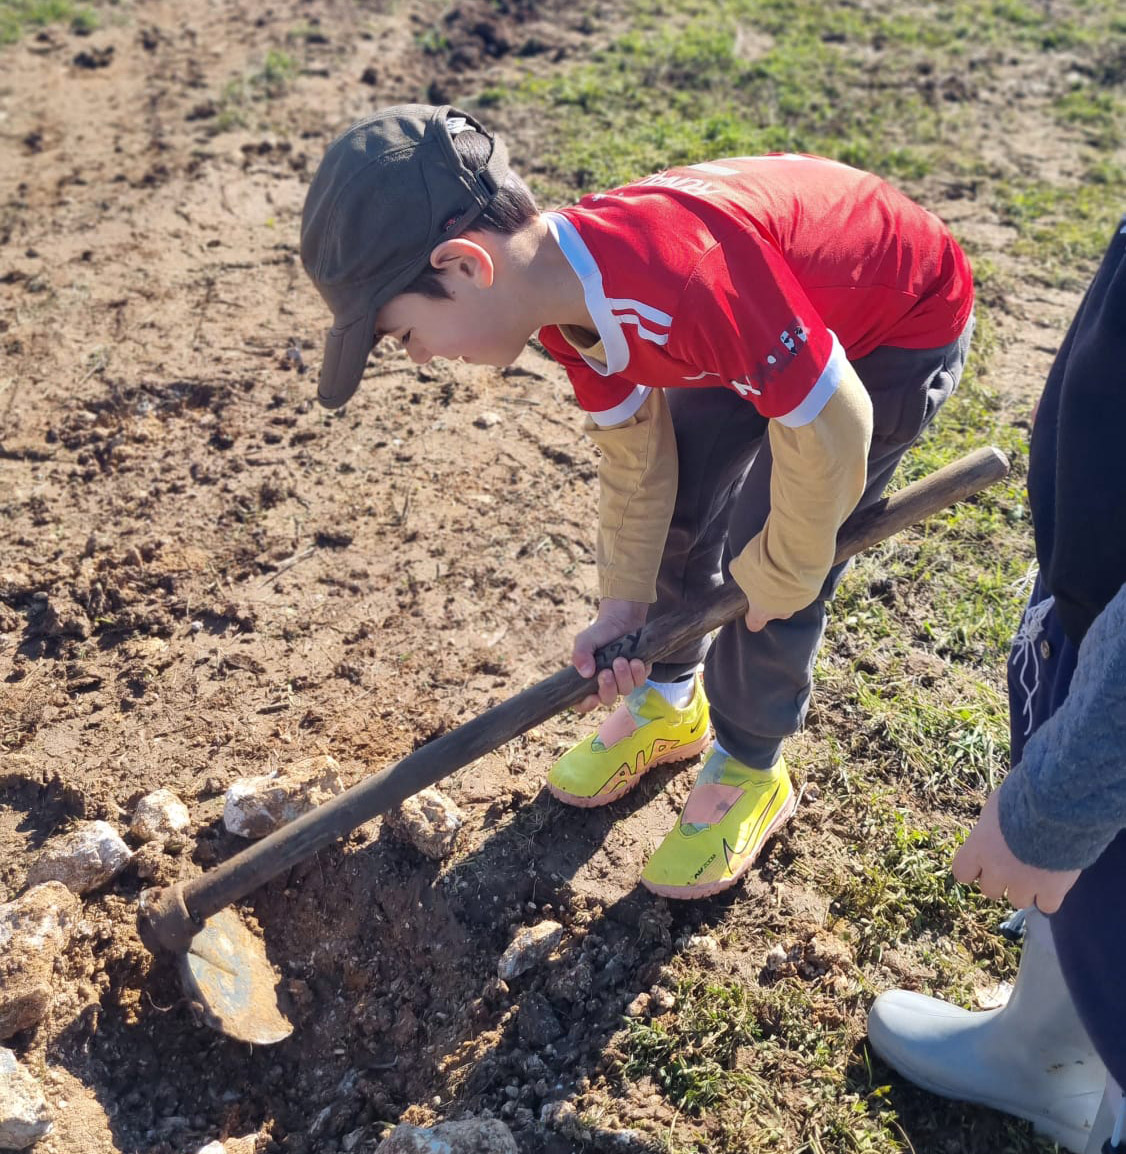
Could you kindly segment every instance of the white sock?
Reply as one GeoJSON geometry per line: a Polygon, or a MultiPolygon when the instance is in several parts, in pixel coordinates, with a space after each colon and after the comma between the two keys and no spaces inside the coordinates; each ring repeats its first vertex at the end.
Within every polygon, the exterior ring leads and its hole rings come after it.
{"type": "Polygon", "coordinates": [[[685,709],[694,697],[696,678],[694,677],[672,682],[659,682],[648,680],[647,685],[658,692],[671,706],[677,709],[685,709]]]}

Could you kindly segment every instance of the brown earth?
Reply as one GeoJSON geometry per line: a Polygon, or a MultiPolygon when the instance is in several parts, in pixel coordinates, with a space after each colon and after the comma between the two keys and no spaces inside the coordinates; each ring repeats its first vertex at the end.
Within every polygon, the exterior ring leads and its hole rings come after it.
{"type": "MultiPolygon", "coordinates": [[[[137,798],[161,785],[177,791],[194,816],[189,842],[85,899],[85,923],[56,972],[58,996],[46,1021],[8,1043],[45,1079],[57,1126],[40,1148],[60,1154],[190,1151],[212,1138],[261,1131],[276,1150],[372,1149],[385,1123],[494,1111],[509,1120],[524,1151],[570,1151],[575,1142],[534,1124],[545,1101],[575,1099],[597,1075],[624,1006],[655,983],[679,940],[733,916],[747,932],[729,964],[748,976],[760,972],[770,935],[820,925],[826,913],[816,892],[775,876],[796,839],[816,833],[798,817],[733,899],[684,910],[642,898],[634,883],[644,857],[671,822],[688,776],[665,770],[613,813],[564,811],[540,787],[554,753],[577,736],[574,719],[554,720],[443,783],[469,816],[458,854],[444,866],[429,862],[373,823],[260,890],[249,903],[291,999],[296,1034],[277,1048],[247,1048],[199,1027],[167,957],[152,958],[135,935],[136,898],[146,884],[195,876],[242,846],[221,828],[222,793],[233,780],[331,752],[353,783],[562,666],[570,637],[592,613],[595,468],[563,376],[532,347],[507,371],[441,363],[414,372],[398,350],[380,351],[355,402],[331,415],[312,402],[324,313],[295,256],[303,188],[333,132],[363,111],[402,98],[446,99],[528,55],[581,53],[612,25],[555,0],[471,1],[456,8],[286,0],[264,7],[152,0],[86,37],[54,27],[0,53],[0,500],[4,546],[0,566],[0,900],[17,895],[43,842],[77,819],[104,819],[124,831],[137,798]],[[512,929],[548,915],[568,928],[561,961],[502,990],[491,980],[512,929]],[[261,72],[268,48],[297,51],[305,64],[297,85],[230,82],[261,72]],[[443,52],[426,52],[427,31],[443,29],[443,52]],[[239,108],[260,129],[228,123],[239,108]]],[[[1019,409],[1035,390],[1075,299],[1063,292],[1003,314],[1001,366],[1019,409]]],[[[1003,261],[1004,233],[964,200],[949,200],[950,218],[1003,261]]],[[[1035,134],[1005,140],[1005,161],[1025,168],[1049,161],[1035,134]]],[[[535,126],[503,125],[529,155],[535,126]]]]}

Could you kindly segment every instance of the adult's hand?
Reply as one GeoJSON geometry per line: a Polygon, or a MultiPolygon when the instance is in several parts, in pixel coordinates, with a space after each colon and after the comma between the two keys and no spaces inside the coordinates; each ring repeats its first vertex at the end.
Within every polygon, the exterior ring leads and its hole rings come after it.
{"type": "MultiPolygon", "coordinates": [[[[606,644],[641,628],[644,624],[648,609],[647,603],[610,598],[602,598],[595,621],[574,638],[571,662],[583,677],[592,677],[596,672],[595,651],[606,644]]],[[[602,705],[612,705],[619,695],[625,695],[644,684],[649,670],[641,660],[617,657],[610,668],[599,672],[597,692],[587,696],[575,707],[577,712],[586,713],[602,705]]]]}
{"type": "Polygon", "coordinates": [[[1014,855],[1006,843],[1000,826],[998,793],[994,792],[987,800],[977,823],[953,858],[952,869],[954,877],[963,884],[977,883],[982,892],[993,898],[1006,897],[1015,908],[1022,908],[1034,905],[1043,913],[1050,914],[1058,910],[1068,892],[1079,876],[1081,870],[1048,870],[1028,865],[1014,855]]]}

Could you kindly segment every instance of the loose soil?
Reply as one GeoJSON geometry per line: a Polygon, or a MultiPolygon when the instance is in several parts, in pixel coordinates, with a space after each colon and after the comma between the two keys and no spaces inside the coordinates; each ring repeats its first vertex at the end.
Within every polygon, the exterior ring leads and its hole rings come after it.
{"type": "MultiPolygon", "coordinates": [[[[443,363],[416,372],[396,349],[380,350],[354,403],[330,415],[312,401],[325,316],[296,259],[297,221],[306,183],[331,135],[364,111],[403,98],[445,99],[498,80],[521,53],[557,61],[614,32],[609,8],[595,19],[560,0],[470,1],[448,11],[425,5],[279,0],[268,7],[156,1],[116,10],[92,36],[52,27],[0,52],[0,515],[0,900],[16,897],[43,843],[78,819],[104,819],[124,831],[137,798],[163,785],[191,808],[193,836],[163,854],[147,851],[107,890],[86,898],[84,923],[58,967],[56,1001],[47,1020],[8,1043],[44,1081],[57,1123],[40,1148],[62,1154],[192,1151],[210,1139],[261,1132],[265,1148],[301,1152],[372,1149],[388,1123],[494,1112],[509,1121],[523,1151],[570,1151],[577,1142],[535,1124],[545,1101],[578,1100],[598,1074],[625,1005],[655,984],[678,942],[727,918],[744,927],[735,967],[755,981],[771,935],[820,924],[824,899],[784,873],[794,840],[818,836],[800,814],[734,896],[688,909],[650,900],[635,884],[644,858],[671,823],[691,776],[668,767],[611,812],[566,810],[541,789],[546,768],[580,730],[573,718],[556,719],[443,782],[469,819],[454,857],[433,864],[374,821],[263,888],[244,907],[278,969],[297,1031],[281,1046],[251,1049],[202,1028],[168,957],[151,957],[135,934],[136,899],[145,886],[195,876],[242,848],[220,823],[226,786],[320,752],[334,755],[351,784],[564,665],[570,637],[592,614],[595,462],[563,375],[533,347],[505,372],[443,363]],[[495,966],[514,929],[549,916],[567,927],[560,959],[503,989],[495,966]],[[268,50],[295,52],[304,66],[296,85],[268,76],[268,50]]],[[[1075,300],[1060,292],[1028,314],[1005,313],[1001,364],[1015,411],[1033,395],[1075,300]]],[[[1002,230],[952,199],[949,216],[1004,260],[1002,230]]],[[[536,126],[503,119],[517,158],[534,156],[536,126]]],[[[1023,145],[1016,136],[998,145],[1011,164],[1023,145]]],[[[672,1117],[650,1102],[636,1116],[672,1117]]]]}

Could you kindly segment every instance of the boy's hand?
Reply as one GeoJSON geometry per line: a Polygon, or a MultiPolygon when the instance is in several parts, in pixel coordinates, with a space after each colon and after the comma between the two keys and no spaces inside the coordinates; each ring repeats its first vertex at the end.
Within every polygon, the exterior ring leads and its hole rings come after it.
{"type": "Polygon", "coordinates": [[[771,620],[785,620],[792,616],[792,613],[776,614],[751,603],[744,619],[747,629],[752,632],[758,632],[766,626],[771,620]]]}
{"type": "MultiPolygon", "coordinates": [[[[596,650],[606,644],[641,628],[644,624],[648,609],[645,603],[603,597],[600,603],[597,619],[576,637],[573,644],[572,663],[583,677],[592,677],[596,670],[594,655],[596,650]]],[[[611,669],[602,670],[598,677],[598,692],[585,698],[575,707],[577,712],[586,713],[601,705],[611,705],[619,695],[625,695],[644,684],[649,669],[640,659],[615,658],[611,669]]]]}
{"type": "Polygon", "coordinates": [[[963,884],[977,883],[982,892],[993,899],[1006,896],[1015,909],[1035,905],[1042,913],[1049,914],[1057,911],[1066,895],[1079,876],[1080,870],[1047,870],[1028,865],[1013,855],[1005,841],[1000,825],[998,795],[995,791],[987,800],[977,824],[954,856],[951,869],[954,877],[963,884]]]}

